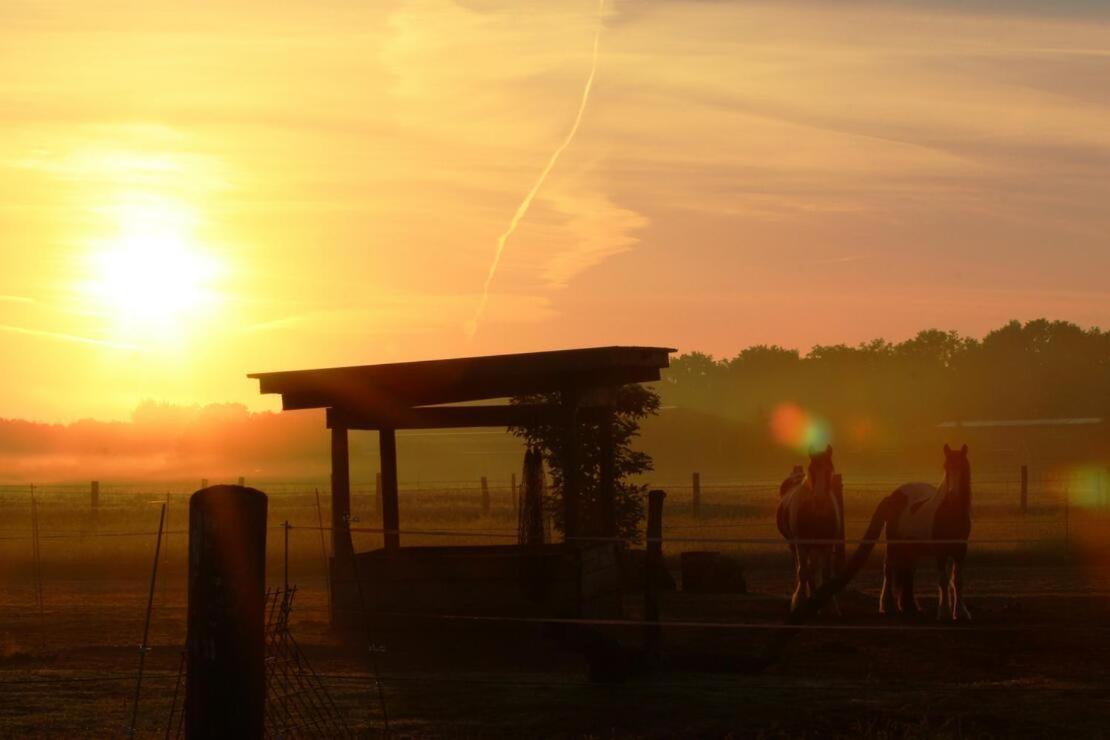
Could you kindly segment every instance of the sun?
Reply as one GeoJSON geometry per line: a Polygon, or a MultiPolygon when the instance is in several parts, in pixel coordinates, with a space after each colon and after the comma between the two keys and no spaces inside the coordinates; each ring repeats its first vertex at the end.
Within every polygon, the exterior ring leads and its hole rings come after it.
{"type": "Polygon", "coordinates": [[[194,218],[189,209],[172,201],[145,198],[119,204],[112,208],[117,233],[92,245],[85,285],[87,294],[110,320],[117,338],[132,341],[178,343],[206,316],[210,316],[219,298],[216,285],[222,271],[220,262],[198,244],[194,236],[194,218]]]}

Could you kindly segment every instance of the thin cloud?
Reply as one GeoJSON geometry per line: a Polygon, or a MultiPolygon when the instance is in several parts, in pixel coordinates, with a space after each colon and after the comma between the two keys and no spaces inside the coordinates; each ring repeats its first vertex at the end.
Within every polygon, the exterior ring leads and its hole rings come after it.
{"type": "Polygon", "coordinates": [[[107,347],[115,349],[132,350],[139,349],[136,345],[63,333],[4,324],[0,324],[0,331],[55,340],[60,341],[87,345],[107,347]]]}

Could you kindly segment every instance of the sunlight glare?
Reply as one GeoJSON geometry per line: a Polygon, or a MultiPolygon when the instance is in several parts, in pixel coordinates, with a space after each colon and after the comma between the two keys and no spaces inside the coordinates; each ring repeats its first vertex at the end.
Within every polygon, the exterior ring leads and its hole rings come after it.
{"type": "Polygon", "coordinates": [[[211,313],[218,300],[215,285],[222,272],[221,265],[215,257],[201,249],[194,237],[195,215],[183,204],[160,198],[142,198],[117,204],[111,210],[118,231],[113,237],[93,245],[91,252],[90,279],[86,284],[87,292],[98,308],[109,315],[119,338],[169,344],[179,343],[200,318],[211,313]]]}

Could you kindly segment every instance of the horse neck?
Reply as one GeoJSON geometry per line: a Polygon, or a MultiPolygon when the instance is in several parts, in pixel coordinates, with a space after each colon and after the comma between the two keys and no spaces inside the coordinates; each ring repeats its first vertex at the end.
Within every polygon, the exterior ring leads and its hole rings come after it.
{"type": "Polygon", "coordinates": [[[938,493],[941,498],[941,503],[945,503],[949,505],[958,505],[970,509],[971,491],[970,475],[966,476],[962,488],[955,488],[950,485],[947,470],[941,484],[938,488],[938,493]]]}
{"type": "MultiPolygon", "coordinates": [[[[803,483],[810,493],[817,494],[819,489],[815,480],[810,477],[808,473],[807,473],[803,483]]],[[[831,484],[827,484],[823,493],[824,497],[831,498],[831,484]]]]}

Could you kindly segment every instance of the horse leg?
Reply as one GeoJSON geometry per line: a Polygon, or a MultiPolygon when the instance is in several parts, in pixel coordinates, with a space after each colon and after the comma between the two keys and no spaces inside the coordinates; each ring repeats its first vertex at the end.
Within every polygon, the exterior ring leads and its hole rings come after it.
{"type": "Polygon", "coordinates": [[[793,611],[797,606],[802,597],[803,587],[803,557],[798,545],[792,545],[791,548],[794,555],[795,567],[795,588],[791,598],[791,610],[793,611]]]}
{"type": "Polygon", "coordinates": [[[939,621],[950,615],[949,590],[950,573],[948,565],[948,556],[942,555],[937,557],[937,578],[938,602],[936,618],[939,621]]]}
{"type": "Polygon", "coordinates": [[[884,562],[883,579],[879,602],[879,613],[882,615],[891,615],[895,613],[894,585],[894,569],[889,547],[884,562]]]}
{"type": "MultiPolygon", "coordinates": [[[[834,562],[836,558],[835,550],[826,553],[823,558],[822,585],[829,582],[833,579],[834,562]]],[[[837,617],[841,617],[842,614],[836,594],[831,598],[831,611],[837,617]]]]}
{"type": "Polygon", "coordinates": [[[916,615],[919,611],[915,596],[915,564],[911,559],[904,564],[901,576],[901,587],[899,591],[899,610],[902,614],[909,615],[916,615]]]}
{"type": "Polygon", "coordinates": [[[805,563],[804,570],[804,586],[805,584],[804,594],[807,599],[812,598],[816,590],[815,581],[817,568],[816,567],[816,554],[812,548],[807,548],[804,559],[805,563]]]}
{"type": "Polygon", "coordinates": [[[971,615],[963,598],[963,561],[962,557],[954,557],[952,564],[951,591],[951,600],[952,617],[953,621],[958,621],[962,618],[966,618],[969,622],[971,619],[971,615]]]}

